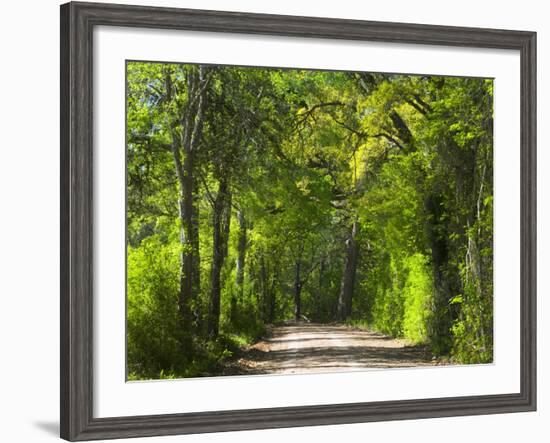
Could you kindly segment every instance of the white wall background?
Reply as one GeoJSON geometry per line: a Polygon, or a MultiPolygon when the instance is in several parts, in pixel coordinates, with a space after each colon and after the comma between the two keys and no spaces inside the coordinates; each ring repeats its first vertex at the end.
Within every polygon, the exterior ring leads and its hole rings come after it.
{"type": "MultiPolygon", "coordinates": [[[[0,298],[0,441],[38,443],[56,440],[58,435],[59,385],[58,315],[59,271],[58,249],[59,137],[59,2],[52,0],[28,0],[3,4],[0,46],[0,298]]],[[[221,442],[336,441],[432,442],[497,441],[501,443],[521,441],[545,442],[550,434],[550,386],[546,377],[550,367],[549,326],[543,319],[550,316],[550,304],[544,296],[549,287],[550,233],[542,228],[550,223],[550,199],[546,198],[546,191],[550,185],[549,175],[543,172],[550,167],[550,154],[545,147],[550,144],[550,138],[544,123],[550,121],[550,75],[550,16],[543,1],[527,0],[511,2],[507,0],[444,2],[433,0],[394,0],[390,2],[362,2],[355,0],[284,0],[257,2],[250,0],[191,0],[131,1],[117,0],[122,3],[348,18],[389,21],[533,30],[538,32],[539,210],[539,315],[539,412],[532,413],[334,426],[143,439],[148,442],[221,442]]]]}

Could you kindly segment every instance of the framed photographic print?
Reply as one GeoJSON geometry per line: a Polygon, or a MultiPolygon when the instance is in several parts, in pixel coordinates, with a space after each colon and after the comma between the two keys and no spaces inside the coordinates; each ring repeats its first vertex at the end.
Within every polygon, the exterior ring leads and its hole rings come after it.
{"type": "Polygon", "coordinates": [[[528,411],[536,409],[536,177],[536,34],[531,32],[87,3],[61,5],[61,436],[70,441],[528,411]]]}

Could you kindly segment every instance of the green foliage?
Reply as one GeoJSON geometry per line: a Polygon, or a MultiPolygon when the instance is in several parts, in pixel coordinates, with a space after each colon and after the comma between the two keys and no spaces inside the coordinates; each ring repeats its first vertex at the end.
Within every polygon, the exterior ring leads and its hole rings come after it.
{"type": "Polygon", "coordinates": [[[144,240],[138,248],[128,247],[127,272],[127,326],[128,336],[127,347],[129,372],[150,377],[167,370],[175,370],[181,362],[179,340],[181,332],[179,325],[178,310],[178,286],[179,276],[178,243],[163,243],[156,234],[144,240]]]}
{"type": "Polygon", "coordinates": [[[403,325],[403,336],[415,343],[422,343],[427,342],[429,338],[427,324],[428,326],[431,314],[431,307],[433,300],[433,284],[428,259],[420,253],[417,253],[412,256],[407,258],[405,266],[408,272],[407,279],[403,291],[404,306],[403,325]]]}

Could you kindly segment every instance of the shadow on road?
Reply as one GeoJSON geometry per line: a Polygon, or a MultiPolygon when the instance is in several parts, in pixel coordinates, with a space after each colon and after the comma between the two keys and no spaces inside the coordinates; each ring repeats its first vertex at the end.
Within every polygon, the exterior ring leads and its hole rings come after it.
{"type": "Polygon", "coordinates": [[[428,348],[423,346],[408,346],[404,340],[395,339],[372,331],[357,329],[343,325],[332,324],[328,325],[300,323],[298,324],[273,327],[270,335],[246,350],[235,360],[229,363],[228,370],[230,375],[249,374],[269,374],[319,372],[381,368],[428,366],[439,364],[433,358],[428,348]]]}

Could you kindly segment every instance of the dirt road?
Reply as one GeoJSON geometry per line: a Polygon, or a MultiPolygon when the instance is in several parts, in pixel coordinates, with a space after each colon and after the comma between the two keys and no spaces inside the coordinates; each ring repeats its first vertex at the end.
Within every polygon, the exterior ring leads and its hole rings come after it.
{"type": "Polygon", "coordinates": [[[374,332],[352,328],[347,326],[304,323],[273,327],[268,337],[247,349],[237,360],[233,361],[229,373],[236,374],[297,373],[338,371],[373,368],[407,367],[439,364],[425,348],[408,346],[405,341],[393,338],[374,332]]]}

